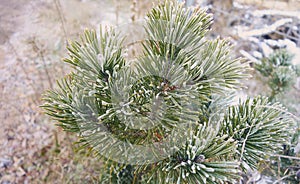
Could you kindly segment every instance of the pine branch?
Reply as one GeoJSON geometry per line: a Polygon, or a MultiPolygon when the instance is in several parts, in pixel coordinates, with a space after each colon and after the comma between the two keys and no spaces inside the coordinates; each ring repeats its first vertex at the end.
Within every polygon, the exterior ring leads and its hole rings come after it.
{"type": "Polygon", "coordinates": [[[227,156],[235,152],[236,145],[233,139],[229,139],[225,136],[221,137],[217,135],[218,132],[212,126],[200,125],[190,130],[190,136],[180,150],[167,159],[156,164],[154,170],[151,170],[148,180],[157,183],[214,183],[228,181],[233,181],[238,178],[238,162],[227,158],[231,158],[227,156]]]}
{"type": "Polygon", "coordinates": [[[223,122],[222,134],[231,136],[234,140],[238,141],[237,157],[239,158],[242,163],[242,167],[244,168],[248,166],[251,168],[256,168],[259,161],[267,158],[271,155],[281,150],[284,143],[288,144],[290,138],[294,128],[295,124],[293,119],[285,113],[285,109],[278,103],[273,104],[269,103],[267,98],[259,97],[252,100],[249,99],[238,106],[230,107],[228,112],[223,122]]]}
{"type": "Polygon", "coordinates": [[[294,56],[284,49],[281,49],[276,51],[267,58],[263,58],[261,62],[254,65],[255,69],[261,74],[268,79],[268,86],[270,87],[271,91],[270,99],[273,100],[276,96],[276,95],[288,90],[293,84],[294,86],[297,76],[300,76],[298,73],[299,72],[297,66],[292,64],[292,60],[294,56]]]}

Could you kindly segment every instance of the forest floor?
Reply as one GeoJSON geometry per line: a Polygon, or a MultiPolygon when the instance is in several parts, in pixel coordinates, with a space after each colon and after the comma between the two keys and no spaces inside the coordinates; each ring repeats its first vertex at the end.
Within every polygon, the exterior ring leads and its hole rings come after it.
{"type": "MultiPolygon", "coordinates": [[[[100,163],[91,157],[84,157],[82,152],[76,152],[73,143],[76,135],[70,135],[55,127],[53,122],[44,116],[39,106],[42,105],[41,94],[46,90],[55,86],[55,80],[66,74],[70,69],[60,60],[67,56],[66,45],[66,40],[77,38],[85,28],[93,28],[97,29],[100,24],[116,24],[115,6],[112,1],[88,1],[70,0],[66,1],[48,0],[0,0],[0,7],[0,93],[0,118],[1,122],[0,137],[0,184],[17,183],[89,183],[98,177],[97,169],[100,163]]],[[[125,21],[127,13],[124,9],[119,21],[125,21]]]]}
{"type": "MultiPolygon", "coordinates": [[[[45,116],[40,108],[42,95],[45,90],[55,87],[55,80],[59,79],[70,71],[69,66],[61,61],[62,57],[67,57],[66,40],[74,40],[87,28],[93,28],[98,29],[99,24],[108,24],[115,25],[119,23],[129,22],[132,13],[130,9],[131,4],[130,0],[124,0],[120,2],[108,0],[97,1],[93,0],[70,0],[66,1],[54,0],[0,0],[0,7],[0,126],[0,184],[27,183],[90,183],[96,181],[99,175],[99,168],[100,162],[95,158],[84,151],[77,151],[77,146],[72,143],[76,140],[76,135],[66,133],[54,125],[54,122],[45,116]]],[[[259,1],[266,4],[259,4],[257,8],[274,8],[294,10],[300,11],[300,5],[282,4],[274,5],[273,1],[259,1]]],[[[150,7],[149,2],[140,5],[140,11],[135,13],[142,15],[150,7]]],[[[247,84],[252,91],[260,91],[253,88],[259,88],[256,83],[251,82],[247,84]]],[[[293,91],[294,98],[300,98],[299,91],[293,91]]],[[[259,84],[262,89],[263,84],[259,84]]],[[[249,0],[246,3],[253,2],[249,0]]]]}

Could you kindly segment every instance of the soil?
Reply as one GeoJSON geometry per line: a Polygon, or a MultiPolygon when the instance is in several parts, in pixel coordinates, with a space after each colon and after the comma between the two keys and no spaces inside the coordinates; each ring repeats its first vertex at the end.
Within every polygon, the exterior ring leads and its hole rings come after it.
{"type": "MultiPolygon", "coordinates": [[[[76,136],[66,134],[58,128],[44,115],[39,107],[42,103],[41,98],[41,93],[55,85],[55,80],[67,73],[69,69],[65,64],[61,62],[61,58],[66,56],[66,40],[76,38],[85,28],[90,28],[97,29],[100,23],[109,24],[116,24],[115,7],[112,1],[88,1],[70,0],[66,1],[52,0],[0,0],[0,93],[0,118],[1,122],[0,137],[0,183],[38,183],[45,182],[56,183],[65,179],[71,180],[76,176],[70,176],[70,174],[63,174],[61,169],[63,162],[76,173],[79,164],[71,165],[75,158],[72,157],[73,149],[71,141],[66,141],[76,136]],[[62,154],[56,154],[57,150],[57,145],[66,145],[58,150],[65,152],[62,154]],[[50,159],[60,160],[56,162],[50,159]]],[[[129,13],[123,13],[119,21],[129,20],[129,13]]],[[[86,177],[79,174],[77,177],[84,178],[86,177]]],[[[89,177],[93,176],[90,172],[89,177]]],[[[125,9],[123,12],[129,11],[125,9]]],[[[90,158],[87,162],[93,159],[90,158]]]]}

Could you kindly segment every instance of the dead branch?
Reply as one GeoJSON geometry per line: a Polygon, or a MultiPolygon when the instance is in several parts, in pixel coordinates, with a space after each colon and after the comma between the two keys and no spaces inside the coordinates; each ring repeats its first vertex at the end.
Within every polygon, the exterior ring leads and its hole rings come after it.
{"type": "Polygon", "coordinates": [[[242,38],[245,38],[255,36],[259,36],[271,33],[275,31],[276,31],[277,28],[293,21],[291,18],[287,18],[279,20],[272,24],[260,29],[256,29],[248,31],[239,31],[238,29],[238,36],[242,38]]]}

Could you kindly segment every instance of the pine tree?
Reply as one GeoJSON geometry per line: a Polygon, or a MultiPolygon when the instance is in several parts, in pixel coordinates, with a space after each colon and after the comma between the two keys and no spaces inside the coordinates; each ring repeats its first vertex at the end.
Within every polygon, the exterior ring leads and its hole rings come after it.
{"type": "MultiPolygon", "coordinates": [[[[294,56],[285,49],[278,49],[267,58],[263,58],[261,62],[254,65],[254,67],[263,77],[267,79],[267,83],[271,91],[269,98],[272,101],[279,100],[288,107],[291,105],[284,101],[286,100],[283,96],[286,96],[286,92],[291,89],[293,85],[295,85],[297,77],[300,77],[300,66],[294,65],[292,61],[294,56]]],[[[297,173],[300,173],[300,168],[299,161],[296,156],[299,156],[299,152],[297,152],[296,148],[299,143],[300,139],[300,124],[298,124],[298,127],[295,127],[295,134],[291,136],[291,142],[287,145],[283,145],[283,149],[280,153],[285,156],[279,159],[277,157],[270,160],[269,168],[270,168],[277,172],[280,171],[277,175],[285,176],[285,180],[291,182],[295,182],[300,181],[298,175],[296,178],[297,173]]],[[[288,109],[292,112],[293,110],[292,108],[288,109]]],[[[287,97],[290,99],[292,97],[287,97]]]]}
{"type": "Polygon", "coordinates": [[[233,59],[227,40],[207,40],[205,36],[212,22],[212,16],[198,8],[186,8],[183,4],[172,1],[166,1],[149,11],[144,26],[146,36],[142,43],[143,52],[137,57],[135,62],[128,62],[125,53],[124,39],[114,27],[104,31],[100,27],[100,35],[93,30],[87,30],[81,38],[81,42],[71,42],[69,49],[69,57],[63,60],[73,66],[74,71],[58,82],[58,88],[47,92],[44,96],[44,110],[66,131],[77,133],[83,149],[91,149],[103,162],[100,183],[221,183],[238,181],[242,173],[249,169],[255,169],[260,161],[280,150],[283,144],[288,143],[294,124],[293,119],[289,117],[284,108],[278,103],[270,103],[266,97],[257,97],[233,106],[231,101],[234,92],[242,87],[240,80],[248,77],[248,64],[244,59],[233,59]]]}
{"type": "Polygon", "coordinates": [[[271,91],[270,97],[271,99],[275,99],[277,95],[282,93],[286,91],[292,87],[296,82],[297,77],[300,76],[300,70],[299,66],[292,64],[292,60],[294,56],[285,49],[281,49],[277,50],[268,57],[267,58],[263,58],[260,63],[256,63],[254,67],[261,75],[267,78],[267,83],[271,91]]]}

